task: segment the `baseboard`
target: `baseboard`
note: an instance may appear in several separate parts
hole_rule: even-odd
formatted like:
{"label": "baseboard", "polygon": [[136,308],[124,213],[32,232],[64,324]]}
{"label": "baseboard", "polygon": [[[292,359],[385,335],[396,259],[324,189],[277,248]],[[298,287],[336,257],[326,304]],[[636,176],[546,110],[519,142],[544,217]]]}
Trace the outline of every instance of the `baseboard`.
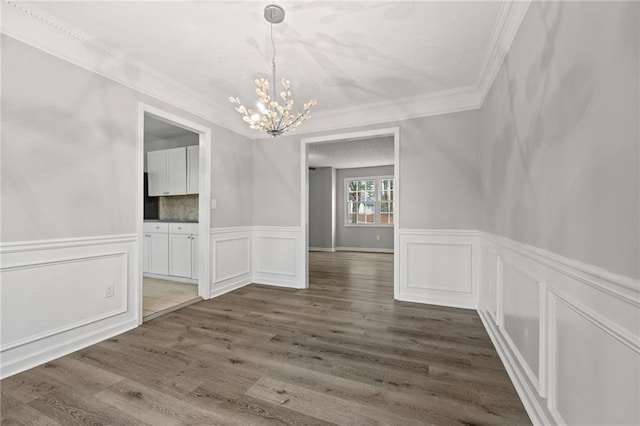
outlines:
{"label": "baseboard", "polygon": [[213,286],[209,295],[211,298],[215,298],[232,291],[243,287],[252,283],[251,277],[246,277],[235,281],[230,282],[222,286]]}
{"label": "baseboard", "polygon": [[337,247],[336,246],[335,251],[345,251],[362,252],[383,253],[394,253],[394,249],[376,248],[372,248],[350,247]]}
{"label": "baseboard", "polygon": [[536,391],[529,386],[525,378],[520,372],[515,360],[508,351],[506,342],[503,341],[489,317],[480,308],[477,311],[486,330],[507,372],[526,411],[534,425],[550,425],[555,423],[552,419],[545,415],[545,410],[540,405],[535,396]]}
{"label": "baseboard", "polygon": [[3,363],[0,367],[0,379],[4,379],[8,377],[38,366],[53,360],[72,353],[138,327],[138,318],[128,320],[118,324],[104,328],[98,331],[85,334],[74,339],[54,347],[50,347],[44,350],[13,361],[8,364]]}
{"label": "baseboard", "polygon": [[309,251],[326,252],[335,252],[336,250],[335,248],[331,248],[315,247],[309,247],[308,249]]}
{"label": "baseboard", "polygon": [[286,288],[299,289],[303,289],[304,285],[298,282],[293,281],[279,280],[263,277],[254,277],[253,282],[255,284],[260,284],[273,286]]}
{"label": "baseboard", "polygon": [[198,280],[196,279],[192,279],[181,277],[165,275],[148,273],[144,273],[142,277],[151,278],[165,280],[183,283],[188,284],[193,284],[197,285],[198,284]]}
{"label": "baseboard", "polygon": [[143,322],[146,322],[167,314],[178,310],[193,304],[194,304],[204,300],[199,297],[195,298],[187,301],[156,312],[150,314],[143,318]]}
{"label": "baseboard", "polygon": [[399,301],[433,305],[467,309],[476,309],[477,304],[474,300],[464,301],[460,299],[456,299],[452,298],[450,299],[439,297],[433,297],[422,295],[414,295],[416,294],[409,295],[401,293],[395,295],[394,299]]}

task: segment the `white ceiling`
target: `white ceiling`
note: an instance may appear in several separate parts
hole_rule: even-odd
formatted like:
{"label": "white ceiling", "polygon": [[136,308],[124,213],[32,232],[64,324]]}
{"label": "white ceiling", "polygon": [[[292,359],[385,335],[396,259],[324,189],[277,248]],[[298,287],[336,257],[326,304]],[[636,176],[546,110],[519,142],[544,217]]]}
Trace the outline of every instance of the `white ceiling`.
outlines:
{"label": "white ceiling", "polygon": [[380,137],[378,138],[322,143],[312,143],[308,145],[309,167],[315,167],[354,168],[390,165],[394,164],[394,148],[393,137]]}
{"label": "white ceiling", "polygon": [[[277,72],[293,81],[293,98],[300,104],[311,98],[319,100],[314,115],[329,115],[351,109],[364,110],[366,106],[383,103],[406,104],[406,100],[477,88],[495,48],[497,32],[503,29],[505,2],[448,1],[440,2],[394,1],[339,2],[317,1],[280,2],[287,14],[284,22],[276,26]],[[237,1],[233,2],[91,2],[52,2],[20,2],[55,19],[55,23],[40,19],[71,34],[78,30],[91,38],[84,43],[103,46],[178,82],[219,107],[235,113],[228,99],[231,94],[250,104],[255,99],[253,80],[270,72],[271,48],[269,41],[269,27],[262,15],[266,2]]]}

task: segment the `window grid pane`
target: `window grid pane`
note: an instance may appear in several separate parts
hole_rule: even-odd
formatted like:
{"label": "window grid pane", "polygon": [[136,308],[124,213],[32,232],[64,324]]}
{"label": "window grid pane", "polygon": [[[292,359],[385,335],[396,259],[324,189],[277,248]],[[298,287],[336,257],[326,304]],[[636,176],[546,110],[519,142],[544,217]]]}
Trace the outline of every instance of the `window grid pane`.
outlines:
{"label": "window grid pane", "polygon": [[347,180],[346,185],[346,224],[366,225],[381,224],[390,225],[394,223],[394,178],[382,178],[362,179]]}

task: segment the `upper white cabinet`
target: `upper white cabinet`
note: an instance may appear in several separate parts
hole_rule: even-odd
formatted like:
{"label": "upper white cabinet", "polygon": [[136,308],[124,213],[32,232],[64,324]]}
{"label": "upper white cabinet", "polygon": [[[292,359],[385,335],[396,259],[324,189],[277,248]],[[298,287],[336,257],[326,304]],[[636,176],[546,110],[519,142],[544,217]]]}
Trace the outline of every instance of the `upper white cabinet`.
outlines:
{"label": "upper white cabinet", "polygon": [[187,146],[187,194],[198,194],[199,190],[198,186],[199,182],[199,146],[196,145],[192,146]]}
{"label": "upper white cabinet", "polygon": [[185,147],[163,150],[147,152],[148,184],[148,192],[150,196],[186,195],[187,191],[187,152]]}

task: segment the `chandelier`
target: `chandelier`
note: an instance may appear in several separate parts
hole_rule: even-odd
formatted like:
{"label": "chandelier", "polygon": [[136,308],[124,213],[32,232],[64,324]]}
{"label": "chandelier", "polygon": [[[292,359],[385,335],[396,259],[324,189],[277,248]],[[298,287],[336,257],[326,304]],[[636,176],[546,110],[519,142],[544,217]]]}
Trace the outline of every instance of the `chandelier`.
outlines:
{"label": "chandelier", "polygon": [[[256,88],[255,92],[258,98],[256,106],[257,110],[249,109],[242,105],[238,97],[230,97],[230,101],[237,105],[235,109],[243,116],[243,120],[248,123],[250,128],[265,132],[272,137],[276,137],[290,130],[294,130],[303,122],[309,118],[311,108],[317,104],[317,100],[311,100],[305,103],[301,112],[292,113],[294,102],[291,98],[291,82],[283,78],[281,82],[283,90],[279,94],[282,103],[278,102],[276,83],[276,53],[274,37],[274,24],[281,23],[284,19],[285,13],[282,7],[275,5],[267,5],[264,11],[264,17],[271,26],[271,42],[273,50],[272,63],[272,83],[266,78],[255,79]],[[272,90],[269,95],[270,85]]]}

